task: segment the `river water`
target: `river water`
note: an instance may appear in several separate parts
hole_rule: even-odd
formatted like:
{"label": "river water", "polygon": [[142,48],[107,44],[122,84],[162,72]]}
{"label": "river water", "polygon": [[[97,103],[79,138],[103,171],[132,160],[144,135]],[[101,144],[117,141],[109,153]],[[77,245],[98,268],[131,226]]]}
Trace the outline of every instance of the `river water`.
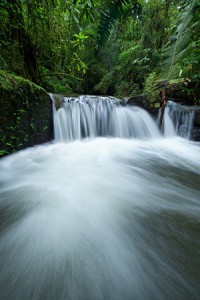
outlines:
{"label": "river water", "polygon": [[[97,300],[200,300],[200,182],[200,159],[199,144],[176,136],[167,138],[160,135],[154,121],[144,111],[115,105],[105,113],[104,106],[101,102],[109,131],[107,132],[98,114],[92,122],[93,130],[86,121],[86,128],[81,124],[78,137],[76,129],[64,129],[64,135],[57,126],[57,140],[53,143],[27,149],[0,160],[0,223],[1,237],[0,250],[1,258],[0,277],[1,281],[0,290],[1,299],[6,300]],[[91,119],[93,114],[90,106],[88,111]],[[67,130],[71,132],[70,138],[65,135]],[[77,111],[76,118],[81,118]],[[58,109],[54,114],[61,113]]]}

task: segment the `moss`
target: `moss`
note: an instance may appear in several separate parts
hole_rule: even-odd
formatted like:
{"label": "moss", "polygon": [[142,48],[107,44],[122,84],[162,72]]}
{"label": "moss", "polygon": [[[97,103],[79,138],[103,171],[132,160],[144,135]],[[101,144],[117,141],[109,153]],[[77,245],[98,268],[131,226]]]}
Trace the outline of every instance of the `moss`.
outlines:
{"label": "moss", "polygon": [[3,89],[9,91],[15,91],[19,88],[25,87],[27,91],[28,90],[34,92],[38,91],[41,92],[46,93],[46,91],[41,87],[28,80],[10,73],[0,70],[0,89]]}
{"label": "moss", "polygon": [[51,102],[47,93],[44,89],[29,81],[21,77],[13,75],[3,71],[0,71],[0,122],[1,126],[0,131],[0,156],[14,152],[20,149],[47,141],[52,138],[52,125]]}

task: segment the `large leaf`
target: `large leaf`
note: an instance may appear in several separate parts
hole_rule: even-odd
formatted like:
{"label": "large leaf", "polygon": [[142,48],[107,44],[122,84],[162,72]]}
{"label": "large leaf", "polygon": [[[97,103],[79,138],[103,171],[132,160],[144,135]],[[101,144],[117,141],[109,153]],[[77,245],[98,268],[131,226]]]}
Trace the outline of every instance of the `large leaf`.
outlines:
{"label": "large leaf", "polygon": [[135,0],[108,0],[110,1],[106,1],[106,3],[105,8],[101,11],[100,16],[100,22],[98,31],[99,39],[98,43],[99,45],[104,44],[107,40],[109,36],[115,22],[123,16],[124,8],[126,5],[130,5],[130,10],[134,11],[134,9],[138,10],[138,6],[140,6],[139,1]]}
{"label": "large leaf", "polygon": [[174,33],[171,37],[169,44],[165,49],[164,52],[162,66],[162,70],[160,74],[161,77],[169,80],[176,77],[178,71],[175,65],[188,54],[191,49],[192,45],[191,40],[192,33],[195,28],[196,31],[196,27],[199,26],[200,22],[195,20],[195,12],[199,9],[199,5],[197,4],[198,0],[193,0],[189,5],[185,6],[181,14],[180,20],[178,25]]}

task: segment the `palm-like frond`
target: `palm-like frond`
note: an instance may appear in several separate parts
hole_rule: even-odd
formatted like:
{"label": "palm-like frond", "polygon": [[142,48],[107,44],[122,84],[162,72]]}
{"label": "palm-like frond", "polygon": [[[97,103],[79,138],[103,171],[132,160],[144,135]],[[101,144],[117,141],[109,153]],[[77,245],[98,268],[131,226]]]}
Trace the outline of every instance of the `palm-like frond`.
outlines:
{"label": "palm-like frond", "polygon": [[194,18],[196,10],[199,8],[199,5],[197,4],[198,0],[193,0],[189,5],[185,7],[180,19],[179,25],[177,26],[176,30],[170,39],[169,46],[165,48],[164,55],[162,65],[161,77],[169,80],[176,76],[175,73],[178,74],[174,68],[176,64],[190,52],[192,46],[191,37],[192,33],[196,26],[199,26],[199,21],[195,22],[195,18]]}
{"label": "palm-like frond", "polygon": [[99,39],[99,45],[104,44],[107,40],[115,22],[123,15],[123,10],[124,6],[130,4],[130,9],[133,10],[137,8],[138,9],[139,4],[137,0],[133,1],[134,0],[108,0],[105,7],[101,12],[100,15],[100,22],[98,31]]}

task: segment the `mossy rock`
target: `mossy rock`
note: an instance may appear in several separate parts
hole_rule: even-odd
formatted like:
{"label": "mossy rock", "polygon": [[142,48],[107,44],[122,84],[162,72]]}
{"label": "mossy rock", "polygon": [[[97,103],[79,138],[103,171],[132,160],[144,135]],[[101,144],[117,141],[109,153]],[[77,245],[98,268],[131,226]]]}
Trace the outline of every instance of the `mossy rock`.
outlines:
{"label": "mossy rock", "polygon": [[0,71],[0,125],[1,123],[0,132],[0,157],[24,148],[49,141],[53,138],[52,134],[53,130],[52,125],[52,109],[50,97],[44,89],[29,81],[21,77],[2,71]]}

